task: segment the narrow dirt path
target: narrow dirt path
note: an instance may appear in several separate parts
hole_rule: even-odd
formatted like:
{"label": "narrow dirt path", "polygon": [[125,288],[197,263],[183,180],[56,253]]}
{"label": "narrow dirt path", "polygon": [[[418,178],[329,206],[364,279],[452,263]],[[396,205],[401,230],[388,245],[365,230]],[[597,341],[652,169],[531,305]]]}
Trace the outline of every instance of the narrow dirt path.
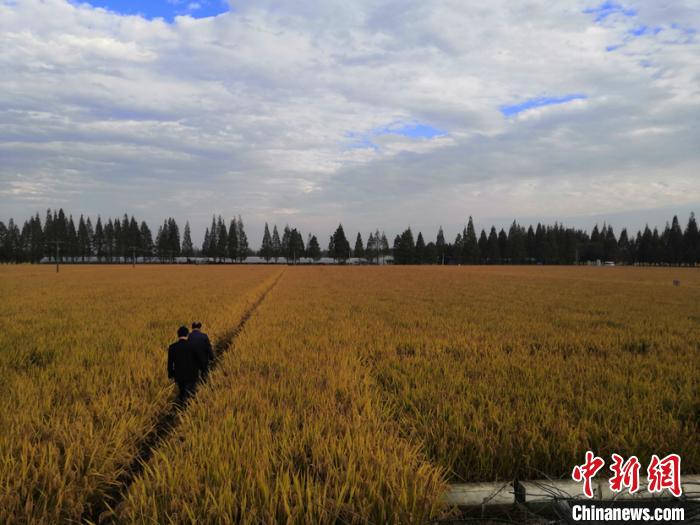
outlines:
{"label": "narrow dirt path", "polygon": [[[181,405],[172,402],[159,415],[153,427],[138,443],[136,453],[128,465],[124,465],[122,473],[104,492],[88,499],[86,509],[80,519],[80,523],[95,524],[104,524],[113,522],[115,518],[114,510],[119,506],[124,499],[131,485],[143,471],[145,466],[152,457],[159,445],[170,436],[177,427],[180,421],[179,414],[187,409],[187,404]],[[214,345],[215,357],[211,370],[215,369],[221,355],[231,348],[244,328],[247,322],[267,296],[278,283],[284,274],[283,270],[244,313],[238,323],[229,331],[220,336]]]}

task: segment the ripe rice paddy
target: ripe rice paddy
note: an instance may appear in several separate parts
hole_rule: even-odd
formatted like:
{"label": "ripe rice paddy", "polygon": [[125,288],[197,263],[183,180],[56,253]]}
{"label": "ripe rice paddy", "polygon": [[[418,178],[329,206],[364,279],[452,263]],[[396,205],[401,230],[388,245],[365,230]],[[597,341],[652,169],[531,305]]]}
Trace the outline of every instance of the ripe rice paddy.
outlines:
{"label": "ripe rice paddy", "polygon": [[589,448],[602,456],[636,454],[644,465],[651,455],[681,454],[684,474],[700,472],[700,274],[694,269],[555,267],[296,267],[264,266],[161,267],[65,266],[57,276],[46,266],[0,267],[0,367],[2,396],[0,450],[0,522],[77,521],[106,492],[135,453],[136,444],[174,397],[165,373],[165,349],[178,325],[201,318],[215,341],[234,328],[248,307],[274,284],[207,382],[180,416],[176,429],[159,447],[109,519],[125,522],[421,522],[449,514],[441,499],[448,482],[567,476]]}

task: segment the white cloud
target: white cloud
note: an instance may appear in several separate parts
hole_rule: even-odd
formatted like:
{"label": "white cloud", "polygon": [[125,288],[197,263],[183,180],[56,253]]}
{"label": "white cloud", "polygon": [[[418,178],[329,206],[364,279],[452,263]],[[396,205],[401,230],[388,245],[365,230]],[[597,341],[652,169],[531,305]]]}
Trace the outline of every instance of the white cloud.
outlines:
{"label": "white cloud", "polygon": [[[196,234],[207,225],[212,213],[243,214],[255,244],[264,221],[292,219],[324,238],[335,221],[343,221],[351,230],[461,224],[465,217],[538,216],[542,218],[600,214],[699,203],[700,43],[700,8],[691,0],[662,5],[650,0],[623,3],[637,15],[614,14],[597,23],[594,14],[583,13],[596,2],[495,1],[479,6],[459,0],[358,2],[307,0],[292,2],[236,1],[231,12],[212,18],[177,17],[172,25],[57,0],[0,1],[0,206],[4,215],[24,218],[38,209],[61,204],[76,212],[121,214],[125,209],[158,224],[163,216],[190,217]],[[384,128],[398,122],[424,123],[446,132],[445,136],[413,139],[393,133],[371,138],[373,145],[348,147],[348,135]],[[525,111],[510,120],[501,115],[500,107],[536,97],[557,97],[581,92],[587,99]],[[634,36],[629,32],[644,25],[662,29]]]}

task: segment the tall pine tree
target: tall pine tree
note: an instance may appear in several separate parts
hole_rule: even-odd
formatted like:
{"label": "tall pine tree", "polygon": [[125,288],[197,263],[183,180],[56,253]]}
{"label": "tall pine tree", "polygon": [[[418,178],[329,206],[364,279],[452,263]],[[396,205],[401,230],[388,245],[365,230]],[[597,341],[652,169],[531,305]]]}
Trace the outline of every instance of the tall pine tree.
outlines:
{"label": "tall pine tree", "polygon": [[311,236],[307,244],[307,256],[315,261],[320,260],[321,256],[321,250],[316,236]]}
{"label": "tall pine tree", "polygon": [[350,245],[345,235],[342,225],[341,223],[334,233],[329,244],[329,256],[341,263],[345,263],[350,256]]}
{"label": "tall pine tree", "polygon": [[272,239],[267,222],[265,224],[263,237],[261,245],[260,256],[267,262],[269,262],[273,255]]}
{"label": "tall pine tree", "polygon": [[229,225],[227,247],[228,251],[228,256],[234,263],[237,259],[239,254],[239,245],[238,228],[235,219],[232,219]]}
{"label": "tall pine tree", "polygon": [[416,240],[415,251],[415,259],[418,264],[424,264],[427,262],[426,251],[426,246],[421,232],[420,231]]}
{"label": "tall pine tree", "polygon": [[146,260],[150,260],[153,255],[154,248],[154,244],[152,234],[150,229],[145,221],[142,221],[140,227],[140,236],[142,249],[141,254]]}
{"label": "tall pine tree", "polygon": [[440,264],[445,264],[445,254],[446,246],[444,234],[442,226],[440,226],[438,231],[435,245]]}
{"label": "tall pine tree", "polygon": [[240,262],[245,261],[249,254],[249,247],[246,233],[245,232],[244,225],[241,217],[239,214],[238,219],[236,224],[236,228],[238,237],[238,258]]}
{"label": "tall pine tree", "polygon": [[353,253],[354,257],[362,259],[365,256],[363,243],[362,239],[361,234],[359,231],[356,238],[355,247]]}
{"label": "tall pine tree", "polygon": [[696,220],[694,213],[691,213],[689,220],[684,233],[684,259],[687,264],[694,266],[700,263],[700,237]]}
{"label": "tall pine tree", "polygon": [[186,221],[183,233],[182,246],[181,254],[185,257],[192,257],[194,254],[194,249],[191,237],[191,231],[189,221]]}
{"label": "tall pine tree", "polygon": [[272,240],[272,255],[274,258],[276,264],[278,261],[278,259],[281,255],[282,249],[280,237],[276,225],[273,227]]}
{"label": "tall pine tree", "polygon": [[480,257],[478,243],[472,218],[470,215],[465,232],[462,239],[463,244],[462,249],[463,258],[465,263],[477,263]]}

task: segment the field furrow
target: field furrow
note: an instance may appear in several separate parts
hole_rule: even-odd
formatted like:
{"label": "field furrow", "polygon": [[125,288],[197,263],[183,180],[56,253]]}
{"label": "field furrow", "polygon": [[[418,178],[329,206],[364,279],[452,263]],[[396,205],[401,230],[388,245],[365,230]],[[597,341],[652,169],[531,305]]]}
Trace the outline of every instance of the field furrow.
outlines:
{"label": "field furrow", "polygon": [[260,267],[233,271],[229,268],[159,267],[87,267],[65,267],[56,275],[50,267],[0,267],[0,285],[3,297],[0,311],[0,365],[2,396],[0,450],[0,523],[39,523],[78,520],[110,495],[112,485],[123,475],[143,438],[170,404],[174,393],[165,370],[167,344],[173,341],[175,328],[199,318],[214,338],[230,330],[280,270]]}
{"label": "field furrow", "polygon": [[356,305],[343,301],[329,279],[339,275],[333,270],[292,268],[257,311],[236,343],[183,416],[178,431],[160,448],[140,479],[132,485],[120,515],[125,523],[141,520],[162,523],[198,522],[207,523],[421,523],[444,512],[440,500],[446,487],[442,470],[428,463],[418,444],[401,436],[396,423],[357,351],[354,318]]}

